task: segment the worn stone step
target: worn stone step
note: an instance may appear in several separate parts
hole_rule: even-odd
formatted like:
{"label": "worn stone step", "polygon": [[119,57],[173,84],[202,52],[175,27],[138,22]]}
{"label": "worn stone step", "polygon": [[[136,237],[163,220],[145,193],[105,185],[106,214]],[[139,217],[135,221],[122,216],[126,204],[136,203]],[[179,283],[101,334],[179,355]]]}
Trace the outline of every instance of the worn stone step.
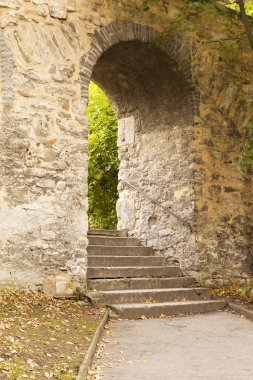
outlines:
{"label": "worn stone step", "polygon": [[117,304],[109,305],[111,312],[111,316],[118,316],[119,318],[132,319],[140,319],[141,317],[152,318],[158,318],[161,316],[170,316],[184,314],[206,313],[221,310],[227,305],[227,301],[217,300],[202,300],[198,301],[189,301],[154,303],[145,304],[141,303]]}
{"label": "worn stone step", "polygon": [[113,246],[93,245],[89,245],[87,248],[88,255],[99,255],[106,256],[104,255],[114,256],[112,255],[119,256],[151,256],[153,255],[153,251],[151,247],[147,247],[137,246],[139,247],[131,246]]}
{"label": "worn stone step", "polygon": [[139,246],[139,240],[135,238],[110,236],[91,236],[93,235],[89,236],[88,235],[89,245],[97,245],[118,246]]}
{"label": "worn stone step", "polygon": [[88,256],[88,265],[92,267],[112,267],[116,266],[117,267],[121,266],[122,267],[137,266],[141,267],[166,266],[166,257],[150,256],[118,256],[120,257],[114,256]]}
{"label": "worn stone step", "polygon": [[131,267],[88,267],[87,272],[87,278],[91,279],[98,278],[116,278],[137,277],[178,277],[182,276],[180,268],[176,266],[149,267],[142,267],[135,266]]}
{"label": "worn stone step", "polygon": [[88,236],[93,235],[98,236],[96,235],[103,236],[112,236],[123,237],[127,237],[127,233],[126,230],[119,230],[101,229],[92,229],[88,230]]}
{"label": "worn stone step", "polygon": [[209,289],[205,288],[173,288],[169,289],[151,289],[129,290],[116,290],[112,291],[92,292],[88,292],[87,295],[91,300],[93,304],[98,306],[114,304],[133,303],[142,303],[155,301],[156,302],[183,301],[206,299],[210,299],[211,293]]}
{"label": "worn stone step", "polygon": [[87,286],[89,290],[103,291],[104,290],[117,290],[140,289],[168,288],[184,288],[193,286],[195,282],[194,278],[190,277],[177,277],[173,278],[133,278],[109,279],[87,280]]}

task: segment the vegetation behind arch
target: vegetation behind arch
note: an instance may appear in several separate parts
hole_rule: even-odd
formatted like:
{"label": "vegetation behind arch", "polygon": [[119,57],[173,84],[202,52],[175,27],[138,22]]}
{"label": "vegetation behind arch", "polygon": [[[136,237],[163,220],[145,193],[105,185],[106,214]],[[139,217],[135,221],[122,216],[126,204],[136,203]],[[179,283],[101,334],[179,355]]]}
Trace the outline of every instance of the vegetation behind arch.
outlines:
{"label": "vegetation behind arch", "polygon": [[89,227],[103,229],[115,228],[117,223],[116,206],[117,196],[118,198],[117,189],[119,164],[117,146],[117,121],[116,116],[108,100],[102,90],[95,84],[91,82],[89,88],[89,102],[86,114],[89,124],[89,134],[88,141],[89,157],[88,180],[88,191],[89,209],[88,213],[89,221]]}

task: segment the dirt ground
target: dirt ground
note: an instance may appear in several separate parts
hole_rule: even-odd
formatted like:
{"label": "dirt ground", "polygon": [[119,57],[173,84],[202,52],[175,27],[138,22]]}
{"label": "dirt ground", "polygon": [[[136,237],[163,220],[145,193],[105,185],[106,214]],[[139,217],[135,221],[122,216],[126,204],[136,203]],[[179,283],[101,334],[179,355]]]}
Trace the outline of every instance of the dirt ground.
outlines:
{"label": "dirt ground", "polygon": [[57,300],[48,298],[41,294],[34,294],[23,292],[10,293],[6,291],[0,291],[0,379],[22,380],[27,379],[75,379],[84,356],[94,333],[102,317],[102,310],[95,309],[85,300]]}

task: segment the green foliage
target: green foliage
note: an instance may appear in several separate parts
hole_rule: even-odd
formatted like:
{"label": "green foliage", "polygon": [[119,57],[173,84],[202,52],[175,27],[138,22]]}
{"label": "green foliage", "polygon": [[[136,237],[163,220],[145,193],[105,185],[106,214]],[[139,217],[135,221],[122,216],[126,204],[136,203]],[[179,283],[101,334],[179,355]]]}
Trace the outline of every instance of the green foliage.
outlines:
{"label": "green foliage", "polygon": [[239,164],[240,164],[240,168],[243,172],[244,171],[249,167],[253,167],[253,120],[250,124],[249,129],[249,137],[245,143],[243,149],[240,159]]}
{"label": "green foliage", "polygon": [[161,0],[143,0],[141,6],[140,5],[140,10],[145,11],[147,11],[151,9],[149,8],[153,5],[156,5],[160,3]]}
{"label": "green foliage", "polygon": [[[206,12],[211,16],[216,17],[218,13],[229,16],[235,16],[236,14],[227,9],[224,5],[216,0],[184,0],[183,5],[168,27],[166,31],[162,33],[159,39],[160,41],[168,39],[170,35],[179,33],[182,34],[188,31],[194,31],[201,39],[210,40],[211,36],[207,30],[198,28],[195,24],[194,30],[192,25],[189,21],[190,19],[202,12]],[[148,0],[143,1],[143,5],[150,4],[145,10],[149,10],[150,5],[158,4],[160,0]],[[229,17],[230,21],[231,23],[231,17]]]}
{"label": "green foliage", "polygon": [[[216,60],[216,63],[225,62],[227,67],[235,66],[239,58],[240,46],[240,36],[235,37],[232,32],[234,28],[238,27],[241,18],[240,9],[237,0],[225,0],[221,1],[215,0],[184,0],[182,7],[170,24],[166,30],[152,41],[152,45],[156,46],[167,41],[170,36],[178,33],[183,34],[187,32],[194,32],[203,42],[220,44],[220,48],[216,52],[216,57],[212,57]],[[224,16],[222,25],[224,33],[229,37],[222,39],[214,40],[210,32],[201,26],[191,23],[190,19],[202,12],[208,13],[209,17],[216,18],[218,14]],[[248,167],[253,166],[253,128],[251,125],[249,132],[249,137],[244,146],[239,163],[240,169],[244,171]],[[249,26],[245,26],[245,19],[244,26],[249,39],[251,42],[250,29],[253,29],[253,0],[245,0],[244,5]],[[142,5],[142,10],[149,10],[151,5],[159,5],[161,0],[143,0]],[[239,85],[238,82],[243,78],[234,78],[234,84]],[[231,77],[233,77],[234,68],[231,71]],[[176,68],[176,71],[181,68]],[[252,48],[253,46],[251,41]]]}
{"label": "green foliage", "polygon": [[117,194],[118,172],[119,165],[117,147],[117,119],[105,95],[99,87],[91,82],[89,89],[89,104],[87,110],[86,116],[89,122],[89,137],[88,139],[89,153],[88,188],[89,211],[88,212],[90,228],[115,228],[117,222],[116,209]]}
{"label": "green foliage", "polygon": [[246,285],[238,290],[238,294],[243,297],[249,299],[247,300],[251,300],[253,303],[253,279],[248,279]]}
{"label": "green foliage", "polygon": [[246,14],[249,16],[253,17],[253,2],[252,0],[248,0],[247,2],[246,0],[245,6]]}
{"label": "green foliage", "polygon": [[[192,3],[202,5],[213,6],[217,9],[225,11],[224,10],[224,6],[223,8],[222,3],[228,8],[240,13],[240,9],[238,4],[236,0],[225,0],[221,1],[213,0],[185,0],[185,3]],[[244,3],[245,10],[247,15],[249,16],[253,16],[253,0],[246,0]]]}
{"label": "green foliage", "polygon": [[[253,17],[253,2],[252,0],[248,0],[244,3],[246,14],[249,16]],[[226,5],[229,8],[236,11],[236,12],[240,12],[240,10],[239,6],[235,0],[233,1],[228,1]]]}
{"label": "green foliage", "polygon": [[191,5],[187,0],[179,13],[178,13],[172,22],[168,29],[168,34],[175,33],[180,33],[184,32],[187,28],[187,20],[188,20],[190,16]]}

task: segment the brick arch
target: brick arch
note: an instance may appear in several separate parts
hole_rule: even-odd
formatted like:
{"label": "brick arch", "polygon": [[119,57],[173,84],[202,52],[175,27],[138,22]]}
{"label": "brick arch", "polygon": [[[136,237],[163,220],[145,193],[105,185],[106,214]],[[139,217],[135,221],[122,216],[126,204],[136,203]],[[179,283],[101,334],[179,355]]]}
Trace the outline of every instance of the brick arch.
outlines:
{"label": "brick arch", "polygon": [[1,120],[3,124],[4,121],[8,116],[13,105],[14,99],[14,90],[12,77],[14,72],[14,63],[13,56],[9,41],[4,33],[0,27],[0,114],[2,114]]}
{"label": "brick arch", "polygon": [[121,42],[127,42],[136,40],[158,48],[174,61],[176,62],[183,76],[189,92],[189,100],[188,98],[189,111],[193,117],[198,114],[199,106],[199,95],[197,90],[193,83],[191,69],[191,56],[189,43],[180,36],[176,35],[165,41],[158,32],[146,26],[124,22],[113,22],[107,26],[99,27],[96,30],[92,39],[90,48],[88,52],[82,56],[80,63],[80,73],[82,98],[85,105],[88,103],[88,88],[92,75],[95,66],[102,54],[115,45]]}

